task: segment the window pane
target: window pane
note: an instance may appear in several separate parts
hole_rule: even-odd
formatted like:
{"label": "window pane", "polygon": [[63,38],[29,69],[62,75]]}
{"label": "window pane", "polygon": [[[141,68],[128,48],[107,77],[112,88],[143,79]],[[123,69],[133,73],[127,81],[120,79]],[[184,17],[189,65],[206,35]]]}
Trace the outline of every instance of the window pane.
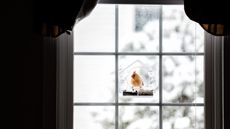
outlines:
{"label": "window pane", "polygon": [[196,59],[196,76],[195,81],[196,85],[195,89],[196,87],[195,91],[196,99],[193,101],[196,103],[204,103],[204,97],[205,91],[204,87],[205,89],[204,84],[204,57],[202,56],[197,56]]}
{"label": "window pane", "polygon": [[199,56],[195,59],[194,56],[164,56],[163,59],[163,102],[178,103],[189,103],[196,102],[203,103],[204,101],[204,94],[203,77],[204,73],[203,64],[203,56]]}
{"label": "window pane", "polygon": [[[119,102],[139,102],[143,103],[148,102],[159,102],[159,77],[159,57],[157,56],[119,56],[119,95]],[[152,96],[125,96],[123,95],[124,91],[134,92],[132,86],[131,80],[133,72],[136,72],[140,77],[143,82],[143,84],[142,89],[147,90],[152,90],[153,94]],[[135,87],[134,90],[136,90]]]}
{"label": "window pane", "polygon": [[197,52],[204,52],[204,30],[200,25],[196,24],[196,29],[195,27],[196,30],[195,35],[196,49]]}
{"label": "window pane", "polygon": [[[199,52],[203,52],[203,43],[204,39],[203,32],[199,25],[189,19],[186,14],[185,14],[183,5],[166,5],[161,7],[163,7],[163,31],[162,38],[163,44],[162,44],[164,53],[165,52],[195,52],[195,47],[197,47]],[[196,42],[197,46],[194,46]]]}
{"label": "window pane", "polygon": [[74,51],[77,52],[114,52],[115,50],[115,5],[110,5],[98,4],[92,12],[91,14],[75,25],[74,30]]}
{"label": "window pane", "polygon": [[115,129],[115,115],[114,117],[115,108],[112,106],[75,106],[74,109],[74,129]]}
{"label": "window pane", "polygon": [[131,5],[119,5],[119,51],[122,52],[155,52],[159,51],[159,16],[160,6],[156,6],[150,5],[152,6],[142,5],[137,6]]}
{"label": "window pane", "polygon": [[115,60],[114,56],[75,56],[74,61],[74,102],[114,102],[115,77],[114,73],[115,69]]}
{"label": "window pane", "polygon": [[163,129],[204,129],[204,107],[198,107],[182,106],[184,107],[166,106],[168,107],[163,107]]}
{"label": "window pane", "polygon": [[120,106],[119,109],[119,129],[159,129],[159,109],[158,107],[142,106]]}

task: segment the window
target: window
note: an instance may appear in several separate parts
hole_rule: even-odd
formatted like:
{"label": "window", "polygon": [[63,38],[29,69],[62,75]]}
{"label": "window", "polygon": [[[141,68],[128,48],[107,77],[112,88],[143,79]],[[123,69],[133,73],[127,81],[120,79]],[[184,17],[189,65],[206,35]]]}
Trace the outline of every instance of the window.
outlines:
{"label": "window", "polygon": [[[74,129],[79,129],[83,128],[88,129],[94,128],[95,129],[205,129],[205,124],[204,105],[205,100],[204,73],[204,44],[205,38],[204,31],[195,23],[189,20],[184,13],[183,5],[150,5],[114,4],[98,4],[91,14],[86,18],[75,26],[74,35]],[[129,88],[130,77],[134,71],[138,72],[141,76],[146,87],[150,88],[154,93],[150,96],[140,96],[142,95],[127,96],[122,93]]]}

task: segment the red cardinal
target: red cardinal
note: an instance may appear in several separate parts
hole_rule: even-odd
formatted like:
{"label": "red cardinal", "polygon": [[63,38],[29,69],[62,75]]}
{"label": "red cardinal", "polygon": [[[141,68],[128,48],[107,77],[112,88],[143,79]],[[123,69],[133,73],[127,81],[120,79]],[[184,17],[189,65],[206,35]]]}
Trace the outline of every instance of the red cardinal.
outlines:
{"label": "red cardinal", "polygon": [[133,91],[135,88],[135,90],[140,89],[141,89],[141,88],[144,84],[142,79],[141,79],[140,75],[137,74],[135,70],[131,76],[131,81]]}

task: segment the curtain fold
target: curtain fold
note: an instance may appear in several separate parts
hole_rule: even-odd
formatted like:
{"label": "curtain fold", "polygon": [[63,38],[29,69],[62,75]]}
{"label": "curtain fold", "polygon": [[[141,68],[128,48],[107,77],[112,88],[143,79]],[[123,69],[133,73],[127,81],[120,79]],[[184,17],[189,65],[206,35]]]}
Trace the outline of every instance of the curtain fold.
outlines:
{"label": "curtain fold", "polygon": [[84,0],[84,1],[78,14],[76,18],[76,23],[74,24],[76,24],[87,16],[89,15],[96,5],[98,1],[99,0]]}
{"label": "curtain fold", "polygon": [[229,35],[230,33],[230,25],[229,27],[230,21],[228,17],[228,12],[230,12],[230,8],[227,6],[228,4],[226,0],[220,0],[216,1],[210,0],[184,0],[184,9],[187,16],[192,20],[200,24],[203,29],[209,33],[213,35],[220,36]]}
{"label": "curtain fold", "polygon": [[34,2],[34,28],[33,28],[35,32],[44,36],[56,37],[63,33],[67,32],[72,31],[74,24],[75,24],[89,15],[96,5],[98,1],[99,0],[78,0],[74,1],[70,0],[61,1],[49,0],[50,1],[44,0],[38,0]]}

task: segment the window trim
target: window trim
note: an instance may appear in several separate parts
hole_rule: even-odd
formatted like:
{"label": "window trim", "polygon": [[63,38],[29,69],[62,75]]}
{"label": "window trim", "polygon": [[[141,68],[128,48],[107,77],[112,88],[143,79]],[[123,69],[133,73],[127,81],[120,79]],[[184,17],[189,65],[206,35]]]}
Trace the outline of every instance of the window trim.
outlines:
{"label": "window trim", "polygon": [[224,42],[225,40],[223,36],[214,36],[210,34],[206,33],[205,34],[205,40],[206,38],[205,45],[205,129],[223,129],[224,127],[223,123],[224,117],[223,113],[224,109],[223,108],[224,100],[223,96],[224,80]]}
{"label": "window trim", "polygon": [[56,70],[57,70],[56,77],[56,129],[73,129],[73,33],[69,34],[65,33],[56,38],[56,63],[57,63]]}

